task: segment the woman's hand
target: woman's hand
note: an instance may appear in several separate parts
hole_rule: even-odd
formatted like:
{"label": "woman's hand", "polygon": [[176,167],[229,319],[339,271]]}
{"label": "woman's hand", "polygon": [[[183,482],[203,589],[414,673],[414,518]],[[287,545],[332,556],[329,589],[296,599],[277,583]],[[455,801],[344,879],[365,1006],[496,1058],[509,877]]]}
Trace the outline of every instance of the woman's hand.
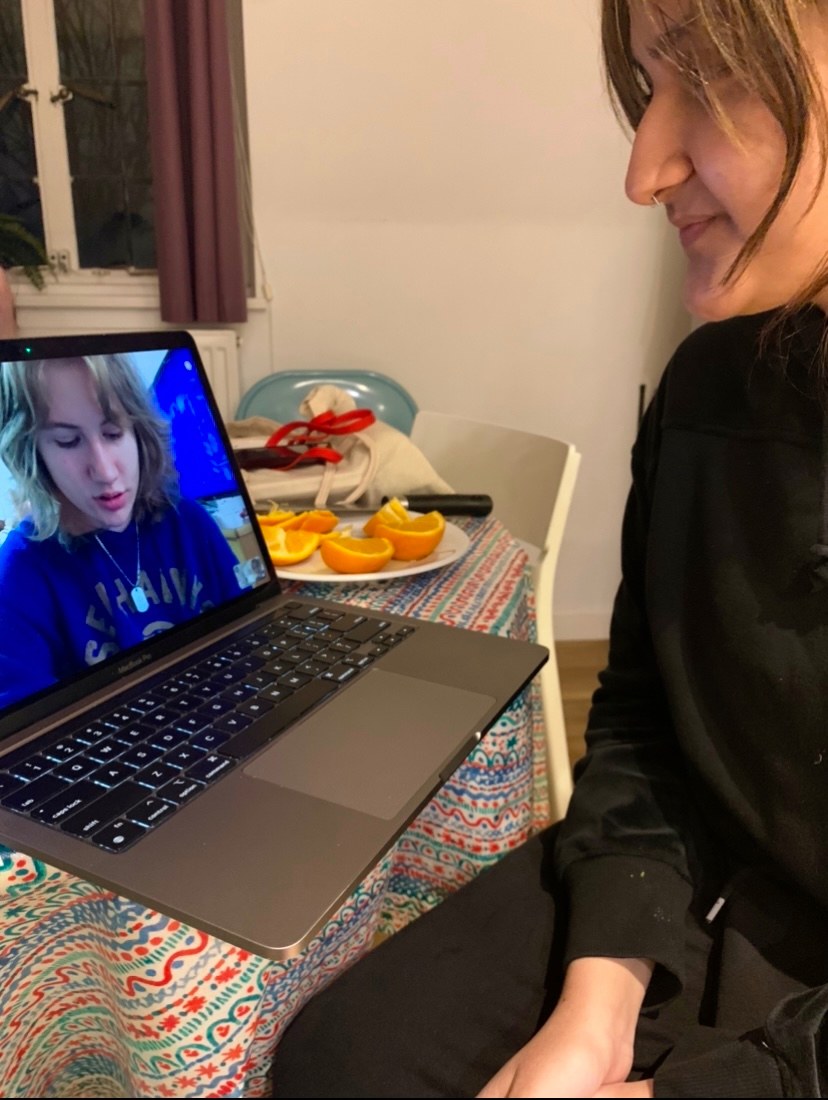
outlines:
{"label": "woman's hand", "polygon": [[[646,1092],[621,1092],[632,1065],[633,1044],[639,1011],[653,968],[649,960],[586,958],[574,961],[568,968],[560,1000],[550,1018],[530,1041],[499,1070],[478,1095],[482,1098],[501,1097],[594,1097],[603,1088],[616,1088],[618,1095],[652,1095]],[[609,1090],[602,1095],[613,1096]]]}

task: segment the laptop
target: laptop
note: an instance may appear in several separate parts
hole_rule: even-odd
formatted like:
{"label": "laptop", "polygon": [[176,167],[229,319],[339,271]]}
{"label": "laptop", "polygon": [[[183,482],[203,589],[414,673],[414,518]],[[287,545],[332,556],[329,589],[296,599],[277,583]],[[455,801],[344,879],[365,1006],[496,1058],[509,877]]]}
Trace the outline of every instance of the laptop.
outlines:
{"label": "laptop", "polygon": [[371,869],[549,656],[542,646],[281,592],[194,341],[183,331],[37,338],[0,343],[0,842],[267,958],[294,957]]}

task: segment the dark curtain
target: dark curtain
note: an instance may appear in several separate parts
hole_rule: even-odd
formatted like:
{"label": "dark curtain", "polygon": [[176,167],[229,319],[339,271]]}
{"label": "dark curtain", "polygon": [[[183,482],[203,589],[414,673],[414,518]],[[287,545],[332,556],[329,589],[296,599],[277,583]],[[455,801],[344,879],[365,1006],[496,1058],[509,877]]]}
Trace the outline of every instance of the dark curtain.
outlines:
{"label": "dark curtain", "polygon": [[144,0],[148,104],[158,267],[162,318],[170,323],[246,321],[246,294],[238,203],[232,97],[225,0]]}

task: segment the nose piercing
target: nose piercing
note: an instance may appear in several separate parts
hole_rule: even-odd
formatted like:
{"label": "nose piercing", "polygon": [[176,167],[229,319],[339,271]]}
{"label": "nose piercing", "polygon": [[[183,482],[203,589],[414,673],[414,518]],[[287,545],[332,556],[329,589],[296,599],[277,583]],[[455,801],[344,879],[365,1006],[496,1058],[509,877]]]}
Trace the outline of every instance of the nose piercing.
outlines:
{"label": "nose piercing", "polygon": [[660,201],[655,193],[651,197],[650,204],[659,207],[663,205]]}

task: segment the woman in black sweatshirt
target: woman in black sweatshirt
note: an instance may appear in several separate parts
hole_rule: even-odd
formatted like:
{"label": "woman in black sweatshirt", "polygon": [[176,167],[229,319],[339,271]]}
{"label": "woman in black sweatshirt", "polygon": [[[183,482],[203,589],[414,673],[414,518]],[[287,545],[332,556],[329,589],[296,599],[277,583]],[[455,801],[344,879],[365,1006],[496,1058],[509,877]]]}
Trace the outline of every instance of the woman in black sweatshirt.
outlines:
{"label": "woman in black sweatshirt", "polygon": [[279,1096],[820,1096],[828,1094],[828,349],[828,2],[819,0],[603,0],[603,44],[611,91],[634,136],[625,190],[632,201],[657,208],[677,230],[688,261],[683,294],[689,311],[708,322],[683,343],[666,371],[633,450],[633,483],[622,531],[623,578],[612,620],[609,662],[593,701],[583,759],[568,816],[369,956],[303,1011],[275,1055],[274,1081]]}

